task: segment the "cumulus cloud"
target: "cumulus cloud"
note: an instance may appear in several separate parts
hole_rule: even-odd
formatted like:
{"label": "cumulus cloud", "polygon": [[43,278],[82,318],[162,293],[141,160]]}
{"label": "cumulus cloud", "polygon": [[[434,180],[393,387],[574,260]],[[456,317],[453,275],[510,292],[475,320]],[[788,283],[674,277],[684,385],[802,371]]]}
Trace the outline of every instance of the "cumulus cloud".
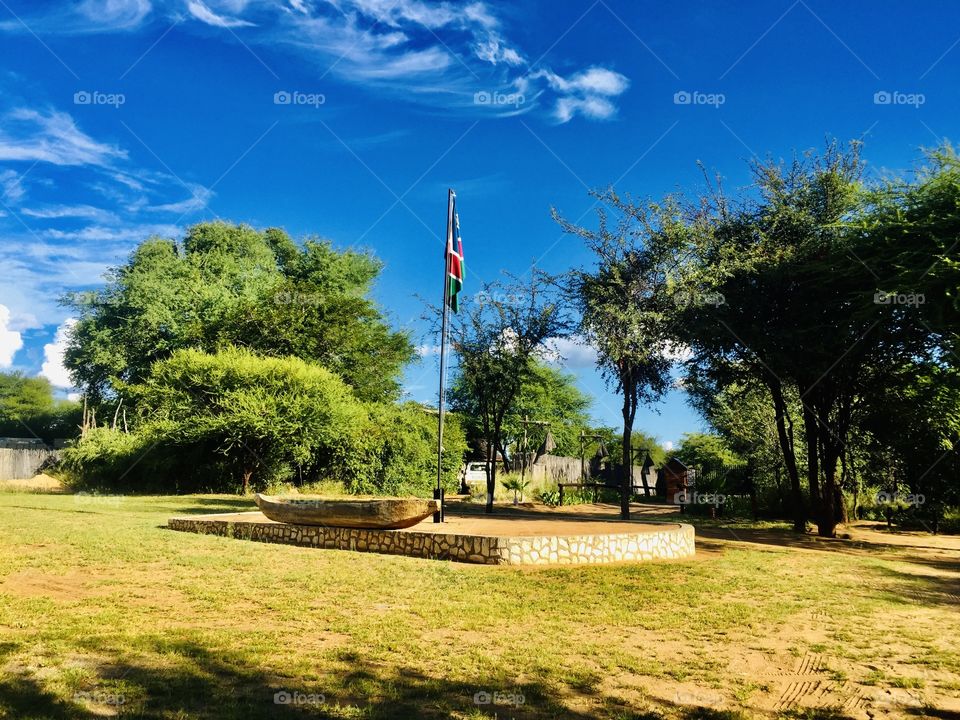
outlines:
{"label": "cumulus cloud", "polygon": [[23,340],[20,332],[16,331],[10,329],[11,314],[9,309],[4,305],[0,305],[0,368],[6,368],[12,365],[14,356],[23,346]]}
{"label": "cumulus cloud", "polygon": [[532,73],[518,80],[517,86],[523,94],[530,93],[544,83],[557,95],[553,110],[553,116],[560,123],[566,123],[578,114],[588,118],[601,120],[610,118],[616,114],[617,108],[612,99],[623,94],[630,87],[629,79],[620,73],[601,67],[592,67],[565,77],[546,69]]}
{"label": "cumulus cloud", "polygon": [[55,386],[61,388],[70,388],[75,387],[64,364],[64,356],[67,346],[70,331],[76,323],[76,319],[68,318],[57,329],[53,342],[44,345],[44,360],[39,375],[46,378]]}

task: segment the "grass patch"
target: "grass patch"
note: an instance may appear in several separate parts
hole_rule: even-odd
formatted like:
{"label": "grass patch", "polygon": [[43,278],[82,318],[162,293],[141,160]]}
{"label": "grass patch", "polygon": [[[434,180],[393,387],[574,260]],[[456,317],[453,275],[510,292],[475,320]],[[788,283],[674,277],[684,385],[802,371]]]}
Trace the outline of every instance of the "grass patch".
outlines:
{"label": "grass patch", "polygon": [[[251,500],[228,496],[145,497],[2,494],[0,508],[0,717],[46,719],[123,715],[150,719],[369,718],[736,718],[767,714],[783,688],[770,678],[789,672],[809,651],[823,654],[822,679],[882,687],[923,688],[929,702],[940,688],[955,688],[960,680],[960,659],[949,642],[960,633],[955,604],[916,601],[925,582],[900,554],[896,558],[713,541],[708,553],[686,562],[540,568],[495,568],[341,551],[322,551],[174,532],[164,528],[170,515],[251,510]],[[901,673],[917,656],[938,660],[924,665],[926,683]],[[810,620],[813,608],[830,608],[827,618]],[[868,669],[881,656],[883,670]]]}

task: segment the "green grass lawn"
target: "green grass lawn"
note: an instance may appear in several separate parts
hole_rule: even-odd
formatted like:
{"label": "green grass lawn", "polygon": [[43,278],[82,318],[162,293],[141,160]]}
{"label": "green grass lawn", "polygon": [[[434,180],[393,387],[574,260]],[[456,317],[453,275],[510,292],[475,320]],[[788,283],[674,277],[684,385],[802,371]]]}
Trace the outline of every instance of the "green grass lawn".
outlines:
{"label": "green grass lawn", "polygon": [[[250,500],[223,496],[104,498],[4,493],[0,497],[0,718],[90,718],[114,715],[149,718],[531,718],[868,717],[944,717],[960,708],[960,595],[957,552],[840,542],[792,548],[789,532],[768,526],[757,544],[740,527],[725,540],[721,529],[706,529],[695,560],[672,563],[551,568],[486,567],[392,556],[308,549],[173,532],[163,526],[170,515],[252,509]],[[298,693],[302,703],[276,704],[276,692]],[[500,704],[474,702],[482,692],[499,693]]]}

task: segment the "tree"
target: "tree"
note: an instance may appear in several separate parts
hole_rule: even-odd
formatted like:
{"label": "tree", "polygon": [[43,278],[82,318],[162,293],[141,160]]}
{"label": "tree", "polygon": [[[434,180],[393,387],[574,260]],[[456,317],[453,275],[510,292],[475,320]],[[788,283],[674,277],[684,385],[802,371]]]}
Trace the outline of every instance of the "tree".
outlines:
{"label": "tree", "polygon": [[845,149],[831,143],[820,157],[810,156],[785,165],[772,162],[754,164],[755,192],[734,209],[722,198],[710,200],[714,212],[689,253],[695,257],[696,276],[725,301],[707,310],[692,303],[677,326],[686,330],[681,339],[693,348],[692,365],[705,381],[721,388],[732,384],[762,383],[769,391],[781,452],[791,481],[795,530],[804,531],[807,516],[801,491],[794,424],[789,399],[795,392],[805,439],[806,479],[814,518],[821,535],[832,536],[844,510],[839,479],[844,450],[852,433],[854,411],[890,377],[889,370],[912,356],[928,356],[929,337],[904,320],[903,313],[875,302],[876,281],[858,257],[860,217],[871,212],[860,181],[861,165],[857,144]]}
{"label": "tree", "polygon": [[22,437],[37,438],[48,441],[58,438],[67,438],[75,436],[79,432],[80,410],[78,403],[55,399],[52,384],[44,377],[27,377],[18,372],[0,374],[0,435],[10,437]]}
{"label": "tree", "polygon": [[[605,379],[622,397],[623,434],[621,439],[622,457],[629,459],[633,424],[639,404],[655,401],[668,389],[671,362],[664,351],[669,340],[670,254],[662,252],[669,243],[652,241],[657,236],[669,235],[677,225],[676,207],[669,202],[644,207],[618,195],[612,189],[594,195],[623,214],[614,228],[609,227],[606,212],[600,209],[598,230],[591,230],[573,225],[554,212],[555,217],[565,231],[583,239],[596,258],[595,268],[572,270],[565,279],[566,291],[580,311],[579,337],[597,349],[599,367]],[[621,517],[629,520],[632,488],[632,464],[625,460],[621,481]]]}
{"label": "tree", "polygon": [[[736,382],[720,387],[704,384],[689,375],[684,386],[691,403],[735,454],[746,461],[750,469],[751,482],[758,492],[764,493],[758,503],[765,503],[762,509],[776,517],[791,517],[790,510],[795,504],[791,496],[790,477],[784,486],[785,467],[777,432],[777,423],[767,387],[755,381]],[[795,392],[789,391],[785,401],[788,417],[800,417],[800,405]],[[803,455],[804,436],[801,429],[795,434],[790,432],[796,454]]]}
{"label": "tree", "polygon": [[689,467],[721,467],[735,464],[741,461],[720,436],[715,434],[695,432],[697,433],[685,433],[681,439],[675,455],[685,464]]}
{"label": "tree", "polygon": [[146,379],[154,362],[168,357],[177,350],[191,348],[213,353],[227,345],[243,346],[269,357],[294,356],[324,365],[342,377],[363,400],[391,400],[399,395],[399,371],[414,355],[407,334],[392,332],[367,294],[382,265],[368,253],[334,250],[329,242],[311,239],[299,247],[281,230],[275,228],[260,232],[248,226],[213,222],[192,226],[181,243],[159,238],[148,239],[135,250],[127,263],[110,271],[104,289],[66,296],[65,301],[78,314],[64,362],[94,402],[115,393],[119,383],[135,384]]}
{"label": "tree", "polygon": [[[528,425],[527,432],[530,453],[535,451],[549,430],[556,444],[553,454],[573,456],[579,454],[579,432],[589,428],[588,410],[592,399],[577,386],[576,377],[547,362],[534,360],[529,375],[522,384],[512,405],[504,419],[502,440],[504,444],[499,450],[505,454],[507,448],[520,442],[524,435],[523,418],[547,423],[539,426]],[[451,406],[463,412],[468,424],[468,431],[474,441],[482,437],[479,427],[479,416],[475,414],[476,404],[465,388],[462,376],[458,375],[453,380],[449,395]]]}
{"label": "tree", "polygon": [[527,286],[515,282],[513,287],[487,286],[479,301],[475,299],[464,303],[460,313],[451,317],[451,346],[457,357],[457,378],[452,386],[459,389],[451,398],[453,406],[475,416],[486,451],[487,469],[487,497],[486,512],[492,512],[497,470],[495,450],[503,446],[504,423],[524,385],[531,382],[536,372],[536,361],[544,355],[546,340],[564,335],[569,330],[565,310],[556,300],[545,294],[541,276],[534,271]]}
{"label": "tree", "polygon": [[168,446],[201,446],[221,455],[240,478],[243,492],[247,491],[256,472],[266,477],[276,477],[280,471],[295,467],[311,466],[336,477],[340,464],[360,452],[364,426],[367,420],[366,410],[356,401],[349,387],[330,371],[295,358],[263,358],[246,349],[229,348],[213,355],[196,350],[180,350],[155,363],[143,384],[122,386],[123,392],[136,400],[144,422],[143,434]]}

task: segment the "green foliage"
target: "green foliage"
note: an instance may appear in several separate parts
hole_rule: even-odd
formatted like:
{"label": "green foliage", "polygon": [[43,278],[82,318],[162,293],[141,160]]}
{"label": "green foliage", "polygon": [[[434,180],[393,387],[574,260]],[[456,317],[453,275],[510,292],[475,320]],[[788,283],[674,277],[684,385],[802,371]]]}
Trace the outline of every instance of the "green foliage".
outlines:
{"label": "green foliage", "polygon": [[58,469],[68,484],[77,489],[92,489],[137,487],[144,490],[163,490],[163,472],[156,466],[162,455],[145,435],[128,433],[103,427],[89,430],[83,439],[64,449],[61,453]]}
{"label": "green foliage", "polygon": [[[556,444],[552,454],[573,456],[579,451],[579,431],[588,429],[589,421],[588,412],[592,399],[578,387],[576,376],[546,363],[537,361],[533,363],[530,375],[522,385],[513,405],[504,422],[504,435],[507,444],[519,441],[524,434],[520,422],[524,417],[549,423],[549,429]],[[546,429],[529,426],[528,437],[530,452],[535,452],[545,436]]]}
{"label": "green foliage", "polygon": [[[524,418],[547,422],[556,445],[551,454],[573,456],[579,454],[579,435],[581,430],[589,430],[588,412],[592,398],[577,387],[577,377],[543,361],[532,360],[529,375],[524,378],[517,395],[504,418],[502,433],[505,447],[514,447],[517,453],[524,434],[522,422]],[[475,406],[466,390],[462,375],[456,375],[448,395],[452,406],[470,412],[464,416],[469,437],[475,441],[482,436],[479,425],[481,420],[474,414]],[[545,437],[548,427],[529,425],[527,431],[529,452],[535,452]]]}
{"label": "green foliage", "polygon": [[[587,430],[588,434],[601,435],[600,439],[589,439],[585,444],[584,456],[588,460],[593,457],[598,449],[601,440],[608,453],[608,462],[615,464],[621,464],[623,454],[621,441],[623,433],[611,427],[600,427]],[[633,463],[638,466],[642,464],[645,455],[649,454],[656,467],[661,467],[668,459],[668,453],[654,435],[641,430],[636,429],[631,431],[631,445],[633,452]],[[579,445],[573,455],[579,457]]]}
{"label": "green foliage", "polygon": [[9,437],[39,438],[48,441],[59,438],[74,437],[79,431],[81,408],[76,402],[55,399],[52,384],[44,377],[26,377],[21,373],[9,373],[0,373],[0,436]]}
{"label": "green foliage", "polygon": [[[451,342],[457,357],[459,378],[455,380],[451,405],[465,415],[476,419],[476,427],[485,444],[488,462],[492,460],[496,451],[504,447],[504,425],[506,416],[514,406],[522,387],[533,379],[537,359],[543,354],[545,340],[564,335],[568,325],[565,308],[554,299],[546,295],[543,279],[538,273],[532,273],[529,285],[504,288],[492,285],[486,286],[482,301],[467,302],[451,322]],[[488,512],[492,512],[496,481],[497,463],[492,463],[487,483]]]}
{"label": "green foliage", "polygon": [[231,348],[212,355],[195,350],[177,350],[168,359],[156,362],[144,384],[122,387],[125,394],[135,399],[144,423],[145,435],[171,446],[204,446],[223,456],[245,486],[256,472],[260,481],[291,475],[294,469],[310,474],[335,473],[354,456],[360,428],[366,420],[366,411],[356,400],[349,387],[330,371],[295,358],[262,358],[247,350]]}
{"label": "green foliage", "polygon": [[531,485],[531,479],[523,479],[517,476],[513,476],[505,480],[501,483],[505,489],[514,493],[514,502],[516,503],[519,495],[519,500],[522,501],[525,490]]}
{"label": "green foliage", "polygon": [[[142,491],[238,490],[250,486],[261,488],[287,482],[299,485],[333,480],[352,493],[429,496],[436,483],[436,416],[411,403],[401,406],[361,403],[337,376],[321,367],[293,358],[263,358],[247,350],[231,348],[213,355],[184,349],[155,364],[145,383],[121,387],[125,395],[135,399],[142,417],[137,431],[130,434],[99,428],[64,453],[63,468],[75,485],[90,487],[119,487]],[[450,491],[454,491],[466,444],[457,416],[447,416],[442,484]]]}
{"label": "green foliage", "polygon": [[554,490],[544,490],[539,493],[538,499],[545,505],[552,507],[556,507],[560,505],[559,489]]}
{"label": "green foliage", "polygon": [[718,435],[707,433],[685,433],[682,437],[679,446],[674,455],[689,467],[713,468],[734,465],[743,462],[727,445],[724,439]]}
{"label": "green foliage", "polygon": [[[597,349],[599,368],[606,381],[622,398],[622,418],[621,457],[629,455],[633,447],[631,437],[638,406],[658,400],[669,389],[671,361],[666,351],[670,340],[672,305],[670,268],[676,261],[671,242],[657,240],[662,237],[672,238],[675,230],[684,226],[677,216],[677,208],[669,199],[662,204],[639,204],[610,190],[592,193],[598,203],[613,208],[620,217],[612,228],[605,209],[598,210],[599,228],[593,230],[575,225],[554,214],[564,231],[582,238],[597,261],[592,269],[573,269],[566,275],[566,289],[580,313],[579,335]],[[629,519],[630,470],[624,461],[621,479],[621,517]]]}
{"label": "green foliage", "polygon": [[367,294],[382,266],[371,255],[350,251],[338,252],[326,241],[308,240],[301,248],[279,228],[259,232],[247,226],[213,222],[190,227],[182,243],[159,238],[144,240],[124,265],[110,271],[105,289],[71,295],[65,300],[80,317],[71,334],[65,362],[94,400],[114,393],[121,384],[137,384],[148,378],[152,364],[183,348],[214,352],[229,344],[247,347],[263,355],[279,357],[293,355],[325,366],[342,377],[363,400],[383,400],[397,397],[400,368],[414,356],[406,334],[392,332]]}
{"label": "green foliage", "polygon": [[[437,442],[437,415],[418,404],[410,402],[402,405],[379,405],[372,408],[370,425],[375,461],[371,466],[372,472],[349,486],[352,491],[430,497],[437,480],[436,452]],[[459,475],[467,448],[466,436],[459,418],[455,413],[446,413],[444,421],[444,451],[442,457],[442,485],[448,493],[457,492],[459,485]]]}

